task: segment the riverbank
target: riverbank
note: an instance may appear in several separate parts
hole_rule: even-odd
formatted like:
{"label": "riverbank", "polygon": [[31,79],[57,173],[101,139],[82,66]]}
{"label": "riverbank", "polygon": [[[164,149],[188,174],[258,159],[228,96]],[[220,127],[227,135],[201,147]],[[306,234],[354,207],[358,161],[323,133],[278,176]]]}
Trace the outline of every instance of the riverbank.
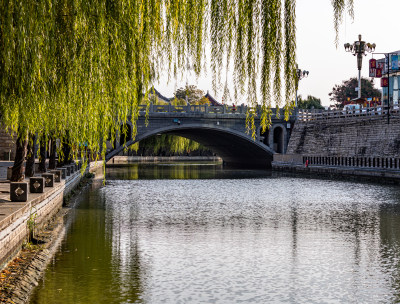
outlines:
{"label": "riverbank", "polygon": [[274,161],[272,164],[273,171],[277,171],[298,173],[304,176],[312,177],[316,178],[320,177],[327,178],[343,178],[353,180],[359,180],[377,182],[381,183],[385,182],[389,183],[400,184],[400,170],[396,169],[386,168],[355,167],[335,165],[319,165],[311,164],[307,165],[300,163],[295,163],[278,161]]}
{"label": "riverbank", "polygon": [[[17,203],[8,201],[9,194],[1,192],[0,205],[0,258],[2,271],[0,277],[0,303],[25,303],[31,291],[38,283],[44,269],[50,261],[59,243],[63,237],[65,229],[65,216],[70,208],[62,208],[63,200],[68,196],[74,193],[75,189],[80,188],[88,182],[78,170],[52,188],[46,187],[43,194],[30,194],[27,203]],[[29,220],[34,223],[36,233],[34,241],[30,243],[25,242],[29,233],[28,224]],[[94,172],[102,168],[102,162],[89,163],[86,173]],[[9,183],[1,183],[2,188],[9,187]]]}
{"label": "riverbank", "polygon": [[114,156],[111,160],[107,162],[107,166],[119,165],[123,165],[133,163],[155,163],[188,162],[222,162],[223,161],[220,157],[216,156],[164,156],[166,157],[160,156]]}

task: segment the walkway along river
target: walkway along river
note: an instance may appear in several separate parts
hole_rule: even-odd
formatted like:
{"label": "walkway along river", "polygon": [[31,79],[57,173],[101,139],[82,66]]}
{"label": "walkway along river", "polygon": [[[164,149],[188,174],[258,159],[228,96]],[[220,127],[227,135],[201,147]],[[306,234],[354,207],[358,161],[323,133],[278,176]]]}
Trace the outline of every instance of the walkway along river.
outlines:
{"label": "walkway along river", "polygon": [[107,185],[96,184],[82,197],[66,236],[53,262],[48,268],[43,280],[32,296],[31,303],[391,303],[400,301],[400,225],[400,193],[396,186],[333,180],[308,179],[266,171],[228,171],[216,165],[176,164],[138,165],[120,168],[107,168]]}

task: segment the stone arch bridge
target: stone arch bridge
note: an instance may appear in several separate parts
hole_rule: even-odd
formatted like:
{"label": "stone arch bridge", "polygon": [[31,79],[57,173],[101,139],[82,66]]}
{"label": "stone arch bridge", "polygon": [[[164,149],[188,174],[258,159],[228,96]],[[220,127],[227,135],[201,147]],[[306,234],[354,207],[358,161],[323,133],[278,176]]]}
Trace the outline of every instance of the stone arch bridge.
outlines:
{"label": "stone arch bridge", "polygon": [[246,131],[246,114],[247,109],[244,105],[236,107],[227,106],[190,105],[184,106],[162,105],[150,105],[148,112],[148,123],[146,127],[146,104],[139,108],[139,116],[136,123],[137,131],[136,137],[132,138],[132,123],[128,120],[127,127],[128,131],[125,135],[120,130],[120,135],[114,144],[115,148],[107,150],[106,161],[117,155],[127,147],[146,138],[161,134],[173,134],[194,140],[214,152],[223,159],[224,163],[230,166],[241,167],[269,168],[273,159],[273,154],[278,153],[285,154],[294,122],[294,115],[289,121],[285,121],[283,111],[277,117],[276,110],[272,108],[272,126],[265,133],[261,133],[259,114],[255,121],[257,132],[255,141]]}

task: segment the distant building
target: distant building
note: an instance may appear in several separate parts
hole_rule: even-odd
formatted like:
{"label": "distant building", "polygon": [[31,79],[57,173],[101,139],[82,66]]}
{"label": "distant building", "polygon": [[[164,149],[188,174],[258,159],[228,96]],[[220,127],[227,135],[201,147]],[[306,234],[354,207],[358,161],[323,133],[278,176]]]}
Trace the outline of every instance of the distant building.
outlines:
{"label": "distant building", "polygon": [[[383,103],[387,105],[388,97],[391,105],[395,104],[399,104],[399,96],[400,74],[400,50],[390,53],[388,57],[380,59],[376,61],[378,67],[382,69],[382,76],[381,80],[382,92],[382,99]],[[389,79],[387,80],[388,75],[389,75]]]}
{"label": "distant building", "polygon": [[207,93],[204,97],[208,99],[210,103],[210,105],[215,106],[221,106],[222,104],[220,103],[208,93],[210,92],[208,90]]}
{"label": "distant building", "polygon": [[[174,100],[175,97],[168,98],[161,94],[158,90],[153,87],[152,87],[149,93],[149,96],[155,96],[158,100],[159,101],[167,103],[167,104]],[[207,93],[204,97],[208,99],[210,103],[210,105],[215,106],[221,106],[222,104],[223,103],[219,103],[214,97],[210,95],[209,91],[207,91]]]}
{"label": "distant building", "polygon": [[149,97],[154,96],[157,100],[168,104],[169,103],[174,99],[174,97],[170,98],[168,98],[163,95],[157,90],[153,87],[150,89],[149,96]]}

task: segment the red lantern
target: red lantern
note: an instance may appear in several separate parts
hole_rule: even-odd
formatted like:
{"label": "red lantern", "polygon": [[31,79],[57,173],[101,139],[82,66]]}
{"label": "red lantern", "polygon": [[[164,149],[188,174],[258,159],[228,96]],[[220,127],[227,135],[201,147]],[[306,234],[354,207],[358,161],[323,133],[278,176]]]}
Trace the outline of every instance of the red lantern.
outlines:
{"label": "red lantern", "polygon": [[382,79],[381,77],[381,87],[388,87],[389,83],[389,79],[387,77],[383,77]]}
{"label": "red lantern", "polygon": [[376,59],[370,59],[369,62],[369,68],[371,69],[375,69],[376,67]]}
{"label": "red lantern", "polygon": [[382,77],[382,68],[376,68],[375,71],[375,77],[380,78]]}

